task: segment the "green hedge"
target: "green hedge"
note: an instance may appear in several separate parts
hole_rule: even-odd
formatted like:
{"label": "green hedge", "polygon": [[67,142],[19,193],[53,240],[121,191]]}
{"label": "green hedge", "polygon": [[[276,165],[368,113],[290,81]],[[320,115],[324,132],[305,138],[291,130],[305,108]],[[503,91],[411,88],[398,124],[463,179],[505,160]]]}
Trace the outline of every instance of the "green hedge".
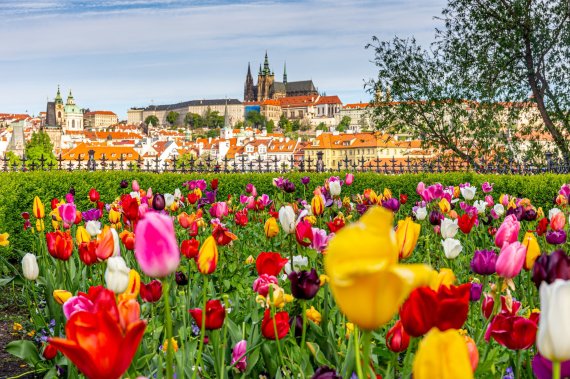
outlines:
{"label": "green hedge", "polygon": [[[89,189],[93,187],[100,191],[102,201],[111,202],[123,191],[119,186],[120,181],[137,179],[142,188],[152,187],[155,192],[173,192],[175,188],[182,188],[182,183],[188,180],[202,178],[209,181],[214,178],[219,178],[219,199],[226,199],[228,194],[238,195],[243,193],[245,185],[249,182],[255,183],[259,194],[266,193],[273,197],[275,191],[271,179],[279,175],[272,173],[262,174],[185,174],[165,173],[161,174],[129,172],[48,172],[0,173],[0,232],[8,232],[10,236],[10,247],[7,253],[14,258],[20,256],[22,251],[29,251],[31,244],[31,236],[23,231],[23,223],[20,214],[25,211],[32,212],[33,199],[36,195],[40,197],[46,206],[46,215],[50,209],[50,200],[55,197],[62,198],[72,185],[76,191],[76,203],[79,210],[86,210],[92,206],[87,197]],[[404,193],[409,195],[409,205],[420,199],[415,192],[416,184],[421,180],[428,184],[439,182],[445,185],[455,185],[465,182],[478,186],[480,195],[480,184],[487,181],[495,184],[493,194],[507,193],[521,197],[529,197],[536,206],[541,206],[548,210],[552,205],[552,201],[561,185],[570,181],[570,175],[560,175],[548,174],[536,176],[498,175],[482,175],[470,173],[413,174],[391,176],[368,173],[356,174],[353,186],[343,188],[343,195],[354,195],[369,187],[381,192],[385,188],[390,188],[394,194]],[[306,173],[288,173],[283,175],[297,185],[297,197],[303,197],[303,188],[299,181]],[[316,185],[320,185],[330,175],[312,173],[307,198]]]}

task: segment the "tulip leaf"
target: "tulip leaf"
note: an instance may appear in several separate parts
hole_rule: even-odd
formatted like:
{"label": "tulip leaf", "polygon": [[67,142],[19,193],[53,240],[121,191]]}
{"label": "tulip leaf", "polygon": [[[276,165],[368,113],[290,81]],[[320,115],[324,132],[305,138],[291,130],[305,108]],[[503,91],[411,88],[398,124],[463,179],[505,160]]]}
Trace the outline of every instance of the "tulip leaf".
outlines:
{"label": "tulip leaf", "polygon": [[29,364],[34,365],[40,361],[39,353],[36,346],[33,342],[26,340],[19,340],[17,341],[12,341],[6,345],[5,350],[9,353],[23,360]]}
{"label": "tulip leaf", "polygon": [[15,278],[14,276],[12,277],[0,278],[0,287],[4,286],[12,282]]}
{"label": "tulip leaf", "polygon": [[325,356],[321,350],[318,344],[310,342],[306,342],[310,352],[311,352],[316,361],[320,366],[324,365],[329,366],[331,366],[331,363],[327,360]]}

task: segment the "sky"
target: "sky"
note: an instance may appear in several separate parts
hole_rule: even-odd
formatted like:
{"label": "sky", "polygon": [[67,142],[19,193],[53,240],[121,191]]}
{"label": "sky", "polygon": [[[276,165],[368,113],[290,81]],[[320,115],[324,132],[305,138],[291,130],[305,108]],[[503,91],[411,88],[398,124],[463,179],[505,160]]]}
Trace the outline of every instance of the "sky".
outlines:
{"label": "sky", "polygon": [[124,120],[128,108],[178,102],[196,99],[235,98],[242,100],[247,64],[251,62],[255,82],[258,68],[266,51],[277,80],[281,81],[285,61],[289,81],[312,79],[320,92],[339,96],[343,103],[368,102],[370,98],[364,88],[364,82],[376,76],[372,50],[364,48],[374,35],[386,41],[395,36],[416,38],[420,43],[429,44],[433,39],[436,22],[432,17],[440,14],[445,0],[149,0],[0,0],[0,113],[26,113],[35,115],[46,109],[46,101],[54,98],[59,84],[65,100],[70,88],[79,107],[95,110],[112,110]]}

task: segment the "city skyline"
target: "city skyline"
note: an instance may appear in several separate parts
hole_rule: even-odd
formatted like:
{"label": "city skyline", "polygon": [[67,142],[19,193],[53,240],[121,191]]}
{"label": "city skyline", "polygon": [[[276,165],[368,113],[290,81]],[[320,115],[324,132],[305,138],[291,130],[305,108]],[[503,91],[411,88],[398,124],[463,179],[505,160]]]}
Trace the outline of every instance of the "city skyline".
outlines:
{"label": "city skyline", "polygon": [[79,107],[112,110],[124,120],[128,108],[208,98],[243,98],[244,79],[249,61],[254,71],[261,62],[267,49],[271,67],[280,78],[285,60],[290,80],[312,79],[320,92],[337,95],[346,103],[370,100],[363,87],[364,81],[374,77],[373,51],[363,49],[374,35],[386,40],[395,35],[415,36],[420,42],[426,43],[431,39],[436,22],[432,19],[445,4],[441,1],[356,1],[345,4],[327,0],[281,1],[197,1],[106,0],[95,3],[71,0],[17,1],[2,2],[0,13],[6,20],[0,28],[0,32],[6,37],[0,63],[0,77],[4,90],[0,95],[0,112],[36,114],[45,110],[46,99],[52,100],[59,84],[64,94],[72,89]]}

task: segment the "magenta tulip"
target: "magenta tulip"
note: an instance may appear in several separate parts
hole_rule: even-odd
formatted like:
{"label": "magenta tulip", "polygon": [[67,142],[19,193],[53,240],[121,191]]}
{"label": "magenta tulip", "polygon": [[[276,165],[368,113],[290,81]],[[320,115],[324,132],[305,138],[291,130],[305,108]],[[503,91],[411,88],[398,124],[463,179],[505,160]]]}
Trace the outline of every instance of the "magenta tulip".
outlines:
{"label": "magenta tulip", "polygon": [[228,207],[226,202],[217,202],[213,204],[212,205],[209,211],[210,215],[215,218],[221,219],[226,216],[227,216],[229,212]]}
{"label": "magenta tulip", "polygon": [[65,224],[70,225],[74,223],[76,216],[76,207],[74,203],[67,203],[59,206],[58,209],[60,216],[62,220]]}
{"label": "magenta tulip", "polygon": [[505,218],[503,222],[497,231],[495,237],[495,245],[501,249],[505,243],[509,244],[514,242],[518,240],[518,236],[520,228],[520,223],[517,219],[516,216],[511,214]]}
{"label": "magenta tulip", "polygon": [[509,244],[505,244],[502,248],[496,263],[496,271],[499,276],[505,278],[514,278],[519,274],[524,264],[526,257],[526,247],[516,240],[515,242]]}
{"label": "magenta tulip", "polygon": [[353,183],[354,179],[354,175],[350,173],[347,173],[345,179],[345,183],[348,187],[349,186]]}
{"label": "magenta tulip", "polygon": [[175,234],[172,218],[166,215],[155,212],[148,212],[138,223],[135,230],[135,256],[139,264],[142,271],[148,276],[156,278],[161,278],[175,272],[180,262],[180,253]]}

